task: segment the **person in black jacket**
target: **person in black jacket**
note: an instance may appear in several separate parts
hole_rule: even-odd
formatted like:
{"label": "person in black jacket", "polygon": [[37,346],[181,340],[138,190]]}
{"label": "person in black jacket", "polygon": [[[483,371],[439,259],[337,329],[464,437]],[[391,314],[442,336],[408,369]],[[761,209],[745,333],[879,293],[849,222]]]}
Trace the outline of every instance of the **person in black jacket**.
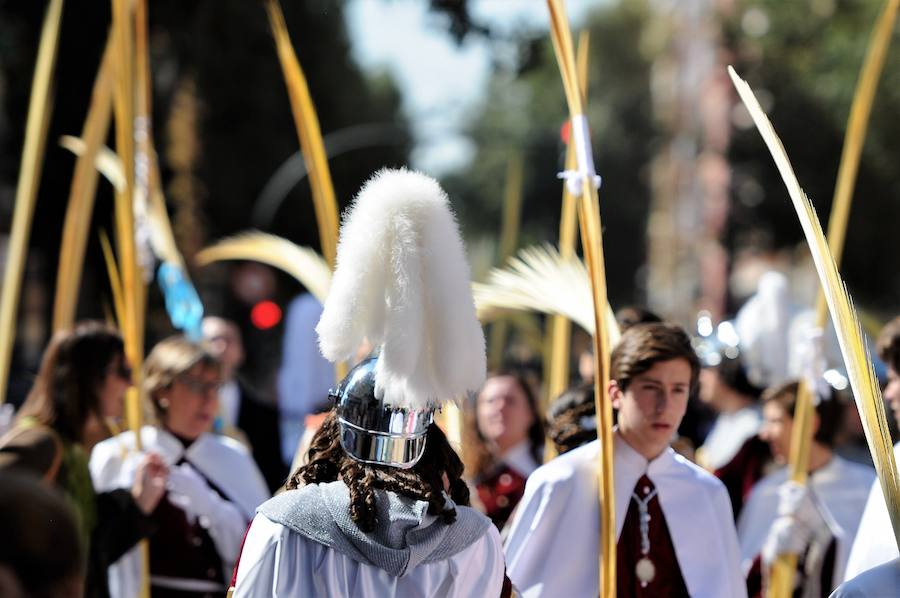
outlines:
{"label": "person in black jacket", "polygon": [[131,372],[125,358],[122,338],[116,331],[100,323],[88,322],[54,336],[45,352],[39,373],[30,393],[17,416],[15,427],[0,439],[0,470],[25,473],[41,478],[58,489],[74,508],[82,546],[88,555],[85,597],[108,597],[107,567],[154,530],[149,515],[156,507],[165,492],[168,469],[157,455],[147,455],[137,467],[134,484],[129,488],[100,493],[95,492],[88,468],[88,457],[93,446],[103,435],[104,419],[122,416],[124,393],[130,384]]}
{"label": "person in black jacket", "polygon": [[221,431],[249,444],[254,460],[265,478],[269,490],[273,492],[282,486],[287,479],[288,469],[281,457],[281,440],[278,411],[274,405],[267,404],[237,373],[244,360],[244,349],[240,332],[235,323],[220,317],[205,317],[202,326],[204,338],[208,342],[210,352],[219,360],[221,367],[222,386],[219,392],[220,404]]}

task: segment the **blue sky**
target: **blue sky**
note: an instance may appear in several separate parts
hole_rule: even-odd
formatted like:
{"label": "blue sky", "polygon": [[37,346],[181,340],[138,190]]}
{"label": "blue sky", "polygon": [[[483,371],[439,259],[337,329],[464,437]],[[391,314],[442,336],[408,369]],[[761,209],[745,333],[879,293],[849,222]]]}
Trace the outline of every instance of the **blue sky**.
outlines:
{"label": "blue sky", "polygon": [[[429,12],[426,0],[352,0],[346,4],[345,15],[355,60],[366,70],[386,70],[392,74],[403,95],[404,109],[411,120],[416,141],[411,158],[411,166],[437,176],[465,164],[475,153],[471,143],[460,131],[468,113],[476,107],[482,98],[488,82],[494,52],[499,51],[478,35],[469,35],[462,45],[457,45],[442,24],[443,15]],[[546,31],[549,18],[545,2],[538,0],[470,0],[472,18],[501,32],[510,33],[520,30]],[[569,0],[566,4],[572,30],[579,26],[587,12],[608,0]]]}

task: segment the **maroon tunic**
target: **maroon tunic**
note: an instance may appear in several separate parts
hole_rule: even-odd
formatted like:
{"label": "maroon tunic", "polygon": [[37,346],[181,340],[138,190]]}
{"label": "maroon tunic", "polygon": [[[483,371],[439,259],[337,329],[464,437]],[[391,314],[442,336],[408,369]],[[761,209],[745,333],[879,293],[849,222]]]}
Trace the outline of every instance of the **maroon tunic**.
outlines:
{"label": "maroon tunic", "polygon": [[722,481],[728,491],[732,504],[734,519],[737,520],[745,502],[755,484],[766,474],[766,469],[772,462],[772,456],[769,444],[756,435],[746,441],[729,463],[724,465],[715,471],[714,475]]}
{"label": "maroon tunic", "polygon": [[[655,576],[649,583],[643,584],[637,576],[636,566],[643,557],[638,504],[633,498],[629,501],[627,513],[617,545],[617,592],[620,597],[654,598],[664,596],[672,598],[689,596],[680,568],[675,550],[657,495],[648,502],[650,548],[647,556],[655,567]],[[655,487],[651,480],[645,474],[637,482],[634,493],[641,497],[649,496]]]}
{"label": "maroon tunic", "polygon": [[484,506],[486,515],[492,520],[498,529],[502,529],[524,494],[526,478],[504,464],[501,468],[479,481],[476,486],[479,499]]}

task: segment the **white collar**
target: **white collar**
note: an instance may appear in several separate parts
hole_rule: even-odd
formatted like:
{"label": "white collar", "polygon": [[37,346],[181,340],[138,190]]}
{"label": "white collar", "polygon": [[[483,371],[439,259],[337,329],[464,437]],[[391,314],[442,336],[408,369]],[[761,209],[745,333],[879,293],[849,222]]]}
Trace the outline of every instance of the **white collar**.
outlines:
{"label": "white collar", "polygon": [[186,449],[179,440],[166,430],[153,426],[146,426],[141,430],[145,450],[151,450],[160,454],[168,466],[173,466],[184,457],[205,477],[213,483],[244,511],[245,515],[251,518],[257,506],[268,498],[268,493],[261,476],[252,459],[238,442],[226,437],[205,433],[200,436]]}
{"label": "white collar", "polygon": [[631,474],[637,473],[635,481],[641,476],[645,474],[652,479],[654,473],[660,473],[670,466],[675,452],[669,445],[656,457],[649,460],[630,445],[621,435],[617,426],[614,430],[614,445],[615,465],[617,469],[621,468]]}
{"label": "white collar", "polygon": [[527,478],[539,465],[534,458],[531,449],[531,443],[527,438],[507,451],[501,459],[503,463],[524,477]]}

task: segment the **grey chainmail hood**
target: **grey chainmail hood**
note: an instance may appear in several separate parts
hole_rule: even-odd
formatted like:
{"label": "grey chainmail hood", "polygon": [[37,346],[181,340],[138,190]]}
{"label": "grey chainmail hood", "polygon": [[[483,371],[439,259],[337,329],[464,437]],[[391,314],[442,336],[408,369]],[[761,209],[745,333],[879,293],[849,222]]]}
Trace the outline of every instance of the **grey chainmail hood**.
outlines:
{"label": "grey chainmail hood", "polygon": [[482,537],[491,524],[490,520],[472,508],[456,506],[457,518],[453,524],[445,524],[440,518],[427,513],[428,503],[381,490],[376,490],[376,529],[370,533],[363,533],[350,518],[349,490],[342,481],[310,485],[283,493],[269,500],[258,508],[259,513],[303,536],[347,556],[356,561],[377,567],[399,578],[419,565],[445,560],[460,552]]}

